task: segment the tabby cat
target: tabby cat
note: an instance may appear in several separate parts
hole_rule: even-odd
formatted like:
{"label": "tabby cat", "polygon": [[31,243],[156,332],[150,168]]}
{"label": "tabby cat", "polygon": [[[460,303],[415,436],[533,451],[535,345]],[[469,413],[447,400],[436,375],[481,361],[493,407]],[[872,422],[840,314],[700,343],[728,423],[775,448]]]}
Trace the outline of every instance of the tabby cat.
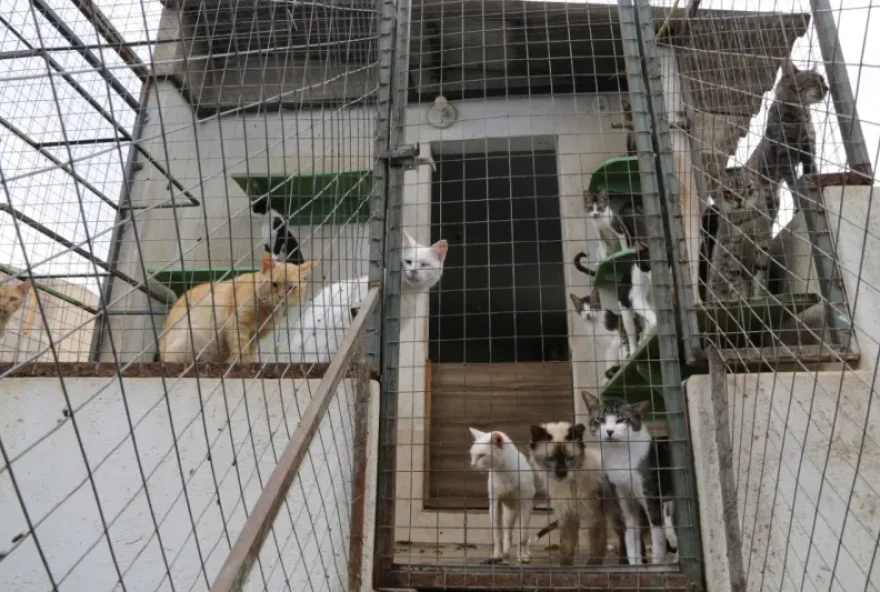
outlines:
{"label": "tabby cat", "polygon": [[742,300],[763,297],[767,294],[768,271],[770,257],[768,250],[772,234],[773,221],[767,209],[769,197],[776,185],[750,171],[739,169],[728,171],[723,175],[713,196],[718,210],[718,229],[712,252],[706,297],[710,301]]}
{"label": "tabby cat", "polygon": [[768,207],[771,218],[775,219],[779,206],[778,182],[785,181],[790,190],[794,191],[798,165],[803,164],[803,175],[815,174],[815,134],[810,115],[810,106],[824,101],[829,89],[822,75],[814,69],[800,71],[789,59],[783,63],[781,78],[776,88],[774,101],[769,108],[765,132],[758,146],[746,164],[746,168],[757,172],[774,183],[774,189],[769,195]]}

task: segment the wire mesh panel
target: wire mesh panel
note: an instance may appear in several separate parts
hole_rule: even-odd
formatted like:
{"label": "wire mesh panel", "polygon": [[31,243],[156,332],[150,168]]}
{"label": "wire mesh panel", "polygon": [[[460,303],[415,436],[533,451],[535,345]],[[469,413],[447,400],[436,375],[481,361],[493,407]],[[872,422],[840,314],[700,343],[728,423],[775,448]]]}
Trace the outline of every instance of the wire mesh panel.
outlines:
{"label": "wire mesh panel", "polygon": [[677,588],[699,580],[699,549],[682,400],[673,272],[666,255],[670,242],[652,132],[651,109],[639,58],[639,32],[632,19],[626,31],[618,6],[544,2],[426,2],[413,3],[399,50],[407,54],[405,90],[409,101],[398,122],[401,145],[418,147],[419,158],[388,197],[389,217],[389,262],[399,264],[404,281],[411,260],[393,236],[405,232],[442,255],[442,274],[434,287],[401,285],[398,309],[386,309],[386,321],[378,500],[376,583],[386,587],[460,589]]}
{"label": "wire mesh panel", "polygon": [[[692,308],[702,342],[686,384],[693,435],[706,446],[694,449],[702,524],[721,525],[712,531],[702,529],[704,548],[729,558],[721,570],[706,564],[707,580],[724,571],[724,578],[741,589],[877,590],[879,585],[876,566],[876,518],[862,500],[875,497],[880,485],[867,467],[876,465],[880,448],[870,420],[875,410],[876,335],[863,310],[876,307],[868,263],[873,249],[873,193],[878,135],[866,89],[874,83],[876,62],[868,50],[877,31],[869,17],[871,6],[817,1],[780,4],[765,2],[692,4],[657,42],[672,137],[670,149],[681,184],[683,234],[689,245],[686,266],[697,287]],[[711,8],[748,9],[749,13],[711,13]]]}
{"label": "wire mesh panel", "polygon": [[[383,211],[374,184],[379,18],[374,2],[96,1],[38,0],[0,3],[0,192],[0,454],[0,567],[0,588],[12,590],[203,590],[212,589],[340,590],[361,585],[367,402],[376,377],[365,367],[365,331],[379,298],[380,282],[370,285],[371,225],[381,227]],[[233,565],[235,581],[217,579]],[[246,561],[233,552],[246,546]]]}

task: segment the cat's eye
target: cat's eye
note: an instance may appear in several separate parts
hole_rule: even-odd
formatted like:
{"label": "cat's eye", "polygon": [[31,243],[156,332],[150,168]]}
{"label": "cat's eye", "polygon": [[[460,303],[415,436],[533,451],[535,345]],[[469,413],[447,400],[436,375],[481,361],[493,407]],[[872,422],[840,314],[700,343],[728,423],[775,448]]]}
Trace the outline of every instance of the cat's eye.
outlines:
{"label": "cat's eye", "polygon": [[407,265],[412,265],[412,260],[410,259],[404,260],[404,262]]}
{"label": "cat's eye", "polygon": [[272,282],[272,287],[276,289],[279,288],[279,282]]}
{"label": "cat's eye", "polygon": [[429,267],[429,264],[425,262],[422,262],[421,265],[422,268],[426,268]]}
{"label": "cat's eye", "polygon": [[616,424],[621,425],[619,424],[623,424],[627,422],[627,420],[623,418],[619,418],[616,420]]}

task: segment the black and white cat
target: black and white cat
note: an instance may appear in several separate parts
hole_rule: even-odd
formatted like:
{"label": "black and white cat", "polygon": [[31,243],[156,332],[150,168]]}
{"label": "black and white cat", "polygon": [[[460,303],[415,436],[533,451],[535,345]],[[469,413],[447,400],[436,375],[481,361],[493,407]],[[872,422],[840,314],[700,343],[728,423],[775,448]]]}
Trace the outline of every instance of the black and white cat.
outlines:
{"label": "black and white cat", "polygon": [[[614,315],[619,315],[625,334],[628,353],[627,357],[637,350],[642,341],[643,336],[647,335],[656,325],[657,321],[653,306],[653,287],[651,283],[651,267],[650,258],[647,246],[638,239],[633,246],[638,260],[631,266],[626,275],[617,285],[617,293],[618,311],[609,311]],[[596,272],[582,264],[581,259],[586,255],[579,253],[575,260],[575,266],[583,273],[595,278]],[[642,322],[637,322],[636,315],[640,316]],[[606,329],[609,318],[606,314]],[[622,350],[623,339],[620,346]]]}
{"label": "black and white cat", "polygon": [[597,248],[596,256],[600,261],[613,254],[628,247],[631,243],[632,231],[626,227],[622,217],[613,211],[607,189],[603,188],[595,196],[588,190],[584,192],[584,207],[592,224],[594,230],[600,239]]}
{"label": "black and white cat", "polygon": [[[620,368],[621,362],[629,357],[633,352],[621,319],[621,315],[606,309],[603,313],[603,325],[606,331],[614,333],[614,337],[608,349],[606,356],[608,363],[604,374],[607,379],[611,379]],[[594,307],[591,295],[580,298],[570,293],[570,298],[578,315],[586,323],[590,322],[598,307]],[[635,315],[636,332],[641,336],[643,323],[640,316]]]}
{"label": "black and white cat", "polygon": [[298,241],[290,231],[287,221],[284,216],[272,208],[268,196],[263,195],[252,201],[251,208],[254,213],[265,217],[261,231],[261,237],[265,251],[270,253],[275,260],[301,265],[304,261]]}
{"label": "black and white cat", "polygon": [[588,392],[581,390],[581,395],[590,416],[589,429],[594,439],[601,443],[602,471],[619,503],[625,529],[624,538],[629,564],[642,564],[642,547],[641,532],[643,512],[647,516],[651,534],[652,564],[666,562],[667,544],[675,550],[679,546],[671,519],[673,512],[672,502],[669,498],[672,489],[669,471],[661,471],[659,467],[669,465],[660,460],[658,447],[642,419],[651,401],[629,404],[621,399],[608,399],[603,402]]}

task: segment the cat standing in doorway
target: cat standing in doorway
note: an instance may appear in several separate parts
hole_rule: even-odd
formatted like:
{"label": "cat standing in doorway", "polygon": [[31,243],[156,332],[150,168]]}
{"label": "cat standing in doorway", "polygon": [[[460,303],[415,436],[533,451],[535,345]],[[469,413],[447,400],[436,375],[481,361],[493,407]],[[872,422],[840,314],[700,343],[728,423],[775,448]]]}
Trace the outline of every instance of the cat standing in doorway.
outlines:
{"label": "cat standing in doorway", "polygon": [[522,564],[531,561],[528,531],[536,489],[535,473],[524,456],[507,435],[500,431],[483,432],[474,428],[469,428],[474,440],[470,450],[470,462],[473,469],[488,472],[489,513],[493,545],[492,558],[487,563],[496,563],[510,555],[515,524],[519,523],[519,532],[517,538],[517,557]]}
{"label": "cat standing in doorway", "polygon": [[581,395],[590,416],[589,429],[594,439],[601,442],[601,456],[602,470],[619,504],[625,529],[624,537],[627,554],[630,564],[642,564],[641,516],[643,512],[647,516],[651,534],[652,563],[665,563],[668,543],[677,549],[677,538],[671,523],[665,520],[672,515],[671,501],[667,499],[672,490],[668,471],[660,471],[658,449],[642,418],[650,405],[650,400],[630,405],[621,399],[608,399],[601,402],[592,394],[582,390]]}
{"label": "cat standing in doorway", "polygon": [[534,469],[544,489],[548,492],[552,509],[561,531],[560,542],[561,564],[572,565],[578,541],[580,526],[585,526],[588,530],[587,561],[591,564],[602,564],[606,552],[607,530],[602,498],[601,457],[595,449],[586,446],[583,438],[586,427],[581,424],[573,425],[567,422],[553,422],[530,427],[531,433],[529,462]]}

